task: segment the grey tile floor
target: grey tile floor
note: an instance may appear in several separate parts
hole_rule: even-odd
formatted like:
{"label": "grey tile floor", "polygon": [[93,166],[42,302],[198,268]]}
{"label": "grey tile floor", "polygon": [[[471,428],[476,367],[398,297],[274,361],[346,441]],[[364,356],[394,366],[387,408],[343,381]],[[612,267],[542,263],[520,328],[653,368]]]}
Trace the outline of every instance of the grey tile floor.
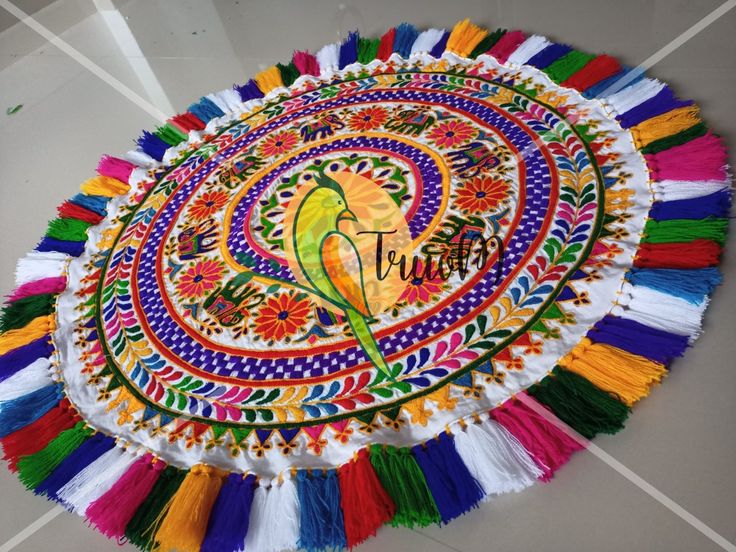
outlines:
{"label": "grey tile floor", "polygon": [[[720,5],[720,0],[565,0],[561,1],[463,0],[318,0],[257,2],[248,0],[18,0],[18,5],[116,78],[166,112],[183,109],[200,95],[238,83],[275,62],[288,59],[293,49],[315,49],[355,28],[372,36],[405,19],[421,27],[448,26],[465,17],[490,27],[518,28],[568,42],[582,50],[609,53],[632,65],[644,60]],[[75,193],[79,183],[91,175],[101,154],[126,152],[141,129],[153,128],[155,121],[144,111],[5,12],[0,19],[0,239],[0,294],[11,291],[14,260],[33,247],[60,202]],[[736,249],[732,235],[723,264],[727,282],[716,292],[706,318],[705,333],[685,358],[675,363],[666,383],[638,407],[624,432],[596,440],[597,444],[729,540],[736,543],[736,413],[736,342],[734,335],[736,292]],[[590,454],[580,453],[548,484],[496,500],[445,527],[414,531],[386,528],[359,550],[400,552],[487,551],[713,551],[721,549]],[[736,8],[655,65],[650,73],[674,86],[681,97],[696,99],[712,127],[736,149],[736,71]],[[15,548],[18,552],[119,550],[118,545],[87,529],[79,518],[63,513]],[[49,510],[52,505],[25,492],[15,478],[4,470],[0,471],[0,545]],[[5,108],[23,103],[20,112],[6,117]]]}

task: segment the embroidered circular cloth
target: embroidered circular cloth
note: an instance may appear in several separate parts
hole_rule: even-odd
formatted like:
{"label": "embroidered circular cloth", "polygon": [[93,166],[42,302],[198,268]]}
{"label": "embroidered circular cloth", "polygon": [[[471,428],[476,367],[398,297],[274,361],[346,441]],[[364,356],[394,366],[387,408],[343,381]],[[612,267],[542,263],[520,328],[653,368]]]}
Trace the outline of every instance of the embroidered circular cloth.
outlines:
{"label": "embroidered circular cloth", "polygon": [[189,551],[320,549],[354,547],[386,523],[415,526],[447,522],[492,496],[546,480],[595,434],[620,430],[630,410],[698,334],[708,295],[719,280],[718,265],[730,203],[725,151],[691,102],[677,99],[667,86],[604,55],[592,55],[518,31],[490,32],[463,20],[450,31],[399,26],[378,39],[349,38],[263,71],[247,84],[206,96],[151,134],[146,131],[125,158],[105,157],[80,194],[65,202],[37,248],[18,263],[17,285],[3,313],[0,340],[0,432],[5,458],[27,487],[86,517],[105,534],[147,549]]}

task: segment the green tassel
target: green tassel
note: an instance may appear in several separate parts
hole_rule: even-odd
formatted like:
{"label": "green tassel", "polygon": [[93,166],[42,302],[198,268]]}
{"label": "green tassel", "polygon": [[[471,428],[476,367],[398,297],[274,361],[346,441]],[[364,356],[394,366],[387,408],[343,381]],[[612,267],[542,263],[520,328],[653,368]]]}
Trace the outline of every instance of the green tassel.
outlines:
{"label": "green tassel", "polygon": [[380,42],[380,39],[369,39],[360,37],[358,43],[358,62],[364,64],[370,63],[372,61],[376,58]]}
{"label": "green tassel", "polygon": [[87,230],[91,225],[90,223],[80,220],[72,218],[59,218],[50,220],[46,234],[47,237],[65,241],[87,241]]}
{"label": "green tassel", "polygon": [[403,525],[411,528],[416,525],[424,527],[434,523],[440,523],[440,516],[435,502],[430,492],[423,474],[409,448],[396,448],[392,446],[372,445],[370,451],[370,460],[383,486],[396,504],[396,514],[391,522],[393,526]]}
{"label": "green tassel", "polygon": [[630,411],[629,407],[610,394],[599,389],[585,378],[577,374],[555,367],[552,374],[528,389],[528,393],[540,402],[547,406],[562,420],[589,440],[599,433],[613,434],[622,429]]}
{"label": "green tassel", "polygon": [[140,548],[147,551],[151,550],[155,544],[154,537],[162,518],[161,514],[179,488],[187,473],[188,472],[168,465],[161,473],[148,496],[138,508],[133,517],[126,527],[125,536],[131,543]]}
{"label": "green tassel", "polygon": [[293,62],[286,65],[279,63],[278,62],[276,66],[279,70],[284,86],[290,86],[300,75],[299,71]]}
{"label": "green tassel", "polygon": [[642,154],[652,154],[660,152],[673,147],[681,145],[696,138],[703,136],[707,133],[707,128],[705,124],[701,122],[676,134],[659,139],[652,142],[640,150]]}
{"label": "green tassel", "polygon": [[596,57],[595,55],[582,52],[576,50],[572,50],[551,64],[543,70],[554,82],[559,83],[563,82],[586,65],[590,61]]}
{"label": "green tassel", "polygon": [[163,126],[157,128],[154,134],[164,142],[171,146],[175,146],[189,139],[188,136],[180,130],[169,123],[167,123]]}
{"label": "green tassel", "polygon": [[471,52],[469,56],[471,59],[475,59],[480,55],[485,53],[493,47],[503,35],[507,32],[506,29],[497,29],[488,35],[479,42]]}
{"label": "green tassel", "polygon": [[688,242],[698,239],[713,240],[723,245],[726,237],[728,226],[728,219],[722,218],[709,217],[704,219],[677,219],[658,221],[649,219],[645,225],[644,234],[641,241],[647,243],[669,243]]}
{"label": "green tassel", "polygon": [[29,489],[34,489],[70,454],[95,432],[91,428],[85,426],[84,422],[79,422],[73,427],[62,432],[43,449],[31,455],[22,457],[17,463],[17,467],[20,481]]}
{"label": "green tassel", "polygon": [[39,316],[51,314],[54,310],[55,300],[55,294],[42,294],[38,295],[28,296],[6,304],[0,317],[0,333],[13,329],[17,329],[26,326],[30,321]]}

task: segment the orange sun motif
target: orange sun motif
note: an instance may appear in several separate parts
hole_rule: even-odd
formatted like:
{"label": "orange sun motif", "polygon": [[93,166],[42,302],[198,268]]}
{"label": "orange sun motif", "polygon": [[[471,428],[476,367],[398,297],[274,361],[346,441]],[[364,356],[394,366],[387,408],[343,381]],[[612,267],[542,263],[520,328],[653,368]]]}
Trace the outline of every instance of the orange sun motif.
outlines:
{"label": "orange sun motif", "polygon": [[497,208],[509,195],[509,185],[507,181],[482,176],[476,177],[466,182],[457,192],[456,204],[460,209],[466,213],[478,214],[488,212]]}

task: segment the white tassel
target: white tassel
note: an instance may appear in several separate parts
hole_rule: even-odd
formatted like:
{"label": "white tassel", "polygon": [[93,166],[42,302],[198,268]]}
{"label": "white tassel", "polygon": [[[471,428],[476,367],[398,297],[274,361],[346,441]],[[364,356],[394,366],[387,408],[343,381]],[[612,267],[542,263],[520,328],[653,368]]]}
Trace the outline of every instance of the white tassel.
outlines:
{"label": "white tassel", "polygon": [[654,196],[656,201],[672,201],[696,198],[704,196],[730,188],[730,183],[727,181],[684,181],[664,180],[657,182],[653,182]]}
{"label": "white tassel", "polygon": [[146,168],[146,169],[156,167],[160,164],[158,161],[151,157],[141,150],[133,150],[126,152],[123,156],[123,158],[128,161],[139,167]]}
{"label": "white tassel", "polygon": [[551,42],[542,36],[536,35],[532,35],[525,40],[508,58],[508,63],[513,64],[522,65],[529,61],[532,57],[551,44]]}
{"label": "white tassel", "polygon": [[70,507],[72,511],[82,514],[86,511],[90,504],[109,490],[112,486],[130,467],[137,459],[136,455],[130,453],[120,447],[115,446],[77,474],[59,491],[58,496],[62,502]]}
{"label": "white tassel", "polygon": [[220,97],[219,98],[219,93],[211,93],[204,96],[212,102],[222,111],[227,114],[231,111],[225,101]]}
{"label": "white tassel", "polygon": [[630,110],[659,93],[664,88],[665,84],[655,79],[645,78],[629,86],[606,97],[607,103],[612,107],[614,111],[620,115]]}
{"label": "white tassel", "polygon": [[37,390],[53,383],[50,370],[51,364],[48,358],[40,358],[35,361],[0,383],[0,401],[5,401],[12,400]]}
{"label": "white tassel", "polygon": [[[280,552],[286,550],[296,550],[299,537],[299,510],[297,490],[293,481],[287,474],[281,483],[274,479],[269,489],[261,485],[255,491],[245,545],[245,550],[257,550],[263,552]],[[266,486],[270,482],[265,481]]]}
{"label": "white tassel", "polygon": [[226,107],[226,112],[238,112],[242,111],[242,101],[240,95],[233,88],[218,91],[215,95]]}
{"label": "white tassel", "polygon": [[482,486],[486,494],[484,501],[495,495],[512,491],[517,492],[533,484],[542,473],[517,439],[498,423],[490,419],[480,424],[469,423],[464,431],[460,431],[455,434],[455,444],[457,451],[473,476]]}
{"label": "white tassel", "polygon": [[622,288],[622,292],[618,299],[618,303],[612,310],[612,314],[639,322],[648,326],[671,333],[690,337],[690,341],[694,341],[700,333],[703,315],[708,303],[707,297],[699,304],[694,304],[681,298],[667,294],[642,286],[636,286],[626,283]]}
{"label": "white tassel", "polygon": [[339,68],[339,57],[340,43],[334,43],[323,46],[317,53],[316,56],[320,69],[320,73],[322,75],[333,72]]}
{"label": "white tassel", "polygon": [[66,254],[58,252],[47,252],[31,251],[17,261],[15,280],[17,286],[33,281],[51,277],[63,276],[67,261],[70,257]]}
{"label": "white tassel", "polygon": [[434,47],[442,38],[445,32],[445,29],[429,29],[420,33],[413,44],[411,50],[411,54],[427,53],[431,51]]}

